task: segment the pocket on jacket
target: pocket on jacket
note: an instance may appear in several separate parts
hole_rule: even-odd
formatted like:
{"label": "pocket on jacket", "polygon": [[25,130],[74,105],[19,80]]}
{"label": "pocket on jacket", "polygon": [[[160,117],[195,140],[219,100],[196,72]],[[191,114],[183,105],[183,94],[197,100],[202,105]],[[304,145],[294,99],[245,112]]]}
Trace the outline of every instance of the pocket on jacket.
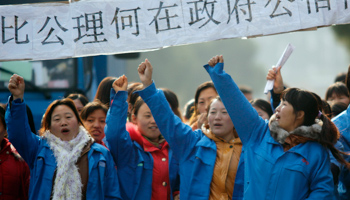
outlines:
{"label": "pocket on jacket", "polygon": [[307,166],[303,166],[299,164],[288,164],[285,166],[285,170],[287,177],[290,173],[291,176],[295,176],[302,179],[302,178],[306,180],[308,180],[308,176],[305,168]]}
{"label": "pocket on jacket", "polygon": [[153,163],[148,162],[144,162],[143,164],[145,169],[149,169],[153,170]]}
{"label": "pocket on jacket", "polygon": [[271,164],[274,164],[276,160],[276,159],[271,156],[270,153],[268,153],[266,149],[260,148],[256,148],[254,149],[254,153],[256,156],[254,157],[260,158],[267,162]]}
{"label": "pocket on jacket", "polygon": [[210,190],[210,185],[213,173],[215,162],[216,157],[216,153],[212,149],[203,147],[199,147],[201,148],[198,148],[195,154],[191,158],[192,166],[189,172],[191,178],[190,181],[188,191],[189,189],[189,195],[190,199],[202,199],[206,198],[207,200]]}
{"label": "pocket on jacket", "polygon": [[280,174],[277,178],[278,179],[276,191],[277,191],[275,195],[276,199],[284,199],[286,194],[289,198],[287,199],[305,199],[309,195],[310,189],[310,182],[307,177],[306,169],[304,168],[307,166],[303,166],[299,164],[288,163],[288,165],[284,166],[281,173]]}
{"label": "pocket on jacket", "polygon": [[52,181],[54,173],[56,168],[56,164],[55,163],[47,162],[49,160],[42,157],[37,157],[35,169],[35,178],[37,178],[40,176],[41,176],[45,179],[51,180]]}
{"label": "pocket on jacket", "polygon": [[197,160],[203,163],[204,164],[209,165],[213,165],[215,164],[216,156],[216,152],[211,152],[214,150],[210,148],[205,148],[201,147],[203,148],[198,148],[196,152],[194,157],[191,158],[191,160],[195,162]]}

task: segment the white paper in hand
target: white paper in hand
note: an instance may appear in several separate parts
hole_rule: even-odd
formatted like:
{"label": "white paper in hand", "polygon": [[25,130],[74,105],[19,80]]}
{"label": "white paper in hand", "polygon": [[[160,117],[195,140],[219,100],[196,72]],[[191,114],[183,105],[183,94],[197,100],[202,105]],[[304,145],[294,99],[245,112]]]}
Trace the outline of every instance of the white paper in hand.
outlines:
{"label": "white paper in hand", "polygon": [[[288,59],[294,50],[296,48],[293,45],[289,44],[288,44],[282,55],[274,68],[275,69],[280,66],[282,69],[282,67]],[[275,80],[268,80],[265,87],[264,92],[266,94],[271,90],[273,89],[274,81]]]}

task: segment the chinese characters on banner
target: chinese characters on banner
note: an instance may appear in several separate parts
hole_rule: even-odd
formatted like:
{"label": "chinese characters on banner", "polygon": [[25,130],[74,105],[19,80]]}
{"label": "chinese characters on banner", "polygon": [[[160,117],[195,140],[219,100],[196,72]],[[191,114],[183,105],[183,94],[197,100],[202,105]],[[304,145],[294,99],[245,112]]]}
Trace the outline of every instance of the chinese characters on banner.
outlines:
{"label": "chinese characters on banner", "polygon": [[70,3],[71,4],[54,3],[0,6],[1,26],[0,60],[19,60],[28,59],[33,60],[88,56],[92,55],[109,54],[144,51],[178,45],[197,43],[221,39],[269,35],[317,27],[350,23],[350,0],[169,0],[165,1],[149,0],[143,0],[93,1],[89,0]]}

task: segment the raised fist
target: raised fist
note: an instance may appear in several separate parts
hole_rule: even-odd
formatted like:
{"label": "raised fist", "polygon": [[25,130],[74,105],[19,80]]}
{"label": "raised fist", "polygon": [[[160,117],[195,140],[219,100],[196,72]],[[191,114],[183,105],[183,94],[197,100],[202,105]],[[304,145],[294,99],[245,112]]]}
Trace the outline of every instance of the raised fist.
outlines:
{"label": "raised fist", "polygon": [[20,76],[16,74],[15,74],[13,75],[12,75],[9,81],[8,88],[11,93],[12,93],[14,101],[16,99],[23,99],[24,94],[25,84],[23,77]]}
{"label": "raised fist", "polygon": [[118,77],[118,79],[113,82],[112,86],[116,93],[119,91],[125,91],[127,90],[128,82],[127,78],[124,74],[123,76]]}
{"label": "raised fist", "polygon": [[224,62],[223,57],[221,54],[220,56],[218,55],[216,56],[215,56],[208,61],[209,66],[213,67],[218,63],[223,63]]}
{"label": "raised fist", "polygon": [[141,81],[143,85],[143,88],[145,88],[152,84],[152,76],[153,68],[151,64],[148,60],[149,59],[145,59],[145,61],[140,64],[138,68],[138,73]]}

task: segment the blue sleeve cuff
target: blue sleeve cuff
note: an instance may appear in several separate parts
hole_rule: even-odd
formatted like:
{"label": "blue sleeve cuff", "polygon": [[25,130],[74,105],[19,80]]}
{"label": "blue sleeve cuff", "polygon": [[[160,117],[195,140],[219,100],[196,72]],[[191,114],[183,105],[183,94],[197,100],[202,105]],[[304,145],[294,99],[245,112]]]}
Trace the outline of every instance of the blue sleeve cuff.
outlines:
{"label": "blue sleeve cuff", "polygon": [[25,106],[25,102],[24,98],[22,99],[17,99],[13,100],[13,96],[11,96],[13,95],[9,96],[8,100],[7,107],[11,108],[12,105],[14,105],[18,106],[23,105]]}
{"label": "blue sleeve cuff", "polygon": [[110,92],[110,101],[111,103],[114,98],[116,93],[113,87],[112,89],[111,87]]}
{"label": "blue sleeve cuff", "polygon": [[218,63],[214,66],[216,67],[212,67],[208,64],[207,64],[203,66],[210,75],[212,73],[215,72],[218,74],[222,74],[223,73],[224,63]]}
{"label": "blue sleeve cuff", "polygon": [[137,93],[143,98],[141,99],[144,99],[145,101],[146,98],[151,96],[157,93],[157,89],[155,85],[154,81],[152,81],[152,84],[142,90],[136,91],[134,92]]}
{"label": "blue sleeve cuff", "polygon": [[12,101],[13,103],[18,104],[24,104],[24,98],[22,102],[22,99],[16,99]]}
{"label": "blue sleeve cuff", "polygon": [[127,101],[128,94],[127,91],[118,91],[117,94],[113,88],[112,88],[110,93],[111,105],[115,103],[113,102],[123,102]]}
{"label": "blue sleeve cuff", "polygon": [[[278,94],[274,93],[273,89],[271,90],[270,91],[271,97],[270,101],[272,106],[273,106],[273,111],[279,106],[280,102],[281,94]],[[284,89],[286,89],[285,86]]]}

